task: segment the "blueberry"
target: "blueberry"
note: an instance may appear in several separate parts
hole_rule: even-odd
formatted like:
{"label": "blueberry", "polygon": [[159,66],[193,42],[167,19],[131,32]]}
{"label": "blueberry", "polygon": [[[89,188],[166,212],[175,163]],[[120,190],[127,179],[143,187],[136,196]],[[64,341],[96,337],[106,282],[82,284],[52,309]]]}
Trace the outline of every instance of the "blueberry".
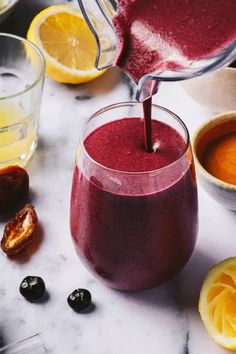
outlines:
{"label": "blueberry", "polygon": [[37,276],[28,276],[23,279],[23,280],[20,285],[19,289],[22,296],[27,300],[31,302],[33,302],[40,299],[44,297],[46,291],[45,284],[42,278]]}
{"label": "blueberry", "polygon": [[69,305],[75,312],[79,312],[85,309],[91,305],[92,297],[91,299],[91,294],[88,290],[84,289],[76,289],[70,294],[67,300],[67,301]]}

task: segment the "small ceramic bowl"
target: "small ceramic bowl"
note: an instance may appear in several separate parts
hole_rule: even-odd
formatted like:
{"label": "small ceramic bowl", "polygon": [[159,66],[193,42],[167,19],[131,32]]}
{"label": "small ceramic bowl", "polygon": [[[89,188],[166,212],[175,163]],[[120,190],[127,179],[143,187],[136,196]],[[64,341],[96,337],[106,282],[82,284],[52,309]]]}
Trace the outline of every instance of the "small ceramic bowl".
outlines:
{"label": "small ceramic bowl", "polygon": [[209,143],[219,137],[223,135],[236,130],[236,111],[232,111],[216,116],[202,124],[197,130],[194,135],[192,139],[193,152],[199,181],[206,191],[218,202],[227,208],[231,209],[236,211],[236,185],[225,182],[215,177],[208,172],[203,166],[203,162],[204,152]]}
{"label": "small ceramic bowl", "polygon": [[0,10],[0,23],[8,17],[13,10],[15,6],[19,0],[9,0],[8,4]]}
{"label": "small ceramic bowl", "polygon": [[230,67],[226,67],[209,74],[196,78],[188,80],[182,82],[182,85],[186,92],[196,101],[212,110],[214,112],[223,112],[227,111],[236,110],[236,68]]}

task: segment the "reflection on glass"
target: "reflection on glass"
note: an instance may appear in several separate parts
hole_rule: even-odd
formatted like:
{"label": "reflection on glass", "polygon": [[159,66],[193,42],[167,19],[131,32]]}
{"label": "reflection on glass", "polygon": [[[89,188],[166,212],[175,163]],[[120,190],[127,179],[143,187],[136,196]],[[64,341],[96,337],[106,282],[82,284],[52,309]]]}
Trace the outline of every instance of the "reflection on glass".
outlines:
{"label": "reflection on glass", "polygon": [[41,338],[41,334],[37,334],[21,341],[13,343],[10,344],[1,348],[0,349],[0,354],[43,354],[47,353],[46,349],[43,344]]}

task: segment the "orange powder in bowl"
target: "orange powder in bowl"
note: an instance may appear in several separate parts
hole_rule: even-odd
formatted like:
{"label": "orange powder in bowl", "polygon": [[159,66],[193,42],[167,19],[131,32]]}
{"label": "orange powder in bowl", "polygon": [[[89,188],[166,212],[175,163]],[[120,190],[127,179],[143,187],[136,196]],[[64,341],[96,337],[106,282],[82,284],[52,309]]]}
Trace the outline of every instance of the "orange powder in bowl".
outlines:
{"label": "orange powder in bowl", "polygon": [[217,178],[225,182],[236,185],[236,131],[232,131],[222,135],[211,141],[207,146],[204,151],[204,155],[202,160],[204,168],[212,175]]}

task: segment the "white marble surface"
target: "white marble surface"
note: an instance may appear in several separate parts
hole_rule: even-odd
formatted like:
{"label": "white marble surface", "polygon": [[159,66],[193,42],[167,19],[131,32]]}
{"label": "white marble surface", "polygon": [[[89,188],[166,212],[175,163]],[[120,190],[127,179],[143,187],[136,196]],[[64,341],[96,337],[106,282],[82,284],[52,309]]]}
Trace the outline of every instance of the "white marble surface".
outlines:
{"label": "white marble surface", "polygon": [[[226,210],[217,204],[199,187],[200,228],[196,249],[190,261],[183,271],[171,282],[157,289],[139,293],[123,293],[106,287],[92,277],[84,268],[75,254],[69,231],[69,201],[72,173],[76,147],[80,130],[86,119],[91,113],[105,105],[129,99],[132,92],[127,81],[116,68],[108,72],[101,78],[89,84],[72,87],[55,83],[46,78],[40,122],[40,139],[38,149],[27,167],[30,177],[32,203],[36,206],[40,222],[40,236],[35,244],[24,252],[20,258],[12,260],[0,252],[0,334],[2,345],[41,332],[49,353],[56,354],[187,354],[222,354],[227,352],[212,342],[202,325],[197,309],[197,301],[202,280],[208,268],[219,260],[236,254],[236,213]],[[158,95],[154,101],[171,109],[185,121],[191,134],[202,121],[211,116],[212,112],[194,102],[183,90],[179,84],[163,84]],[[0,31],[3,30],[24,35],[31,15],[53,2],[48,0],[22,0],[7,22],[0,26]],[[45,304],[29,304],[19,294],[18,287],[21,281],[27,275],[39,275],[44,278],[50,297]],[[75,314],[68,306],[66,300],[69,293],[77,287],[85,287],[91,291],[95,307],[91,313],[83,314]],[[1,233],[4,225],[2,221],[0,228]]]}

